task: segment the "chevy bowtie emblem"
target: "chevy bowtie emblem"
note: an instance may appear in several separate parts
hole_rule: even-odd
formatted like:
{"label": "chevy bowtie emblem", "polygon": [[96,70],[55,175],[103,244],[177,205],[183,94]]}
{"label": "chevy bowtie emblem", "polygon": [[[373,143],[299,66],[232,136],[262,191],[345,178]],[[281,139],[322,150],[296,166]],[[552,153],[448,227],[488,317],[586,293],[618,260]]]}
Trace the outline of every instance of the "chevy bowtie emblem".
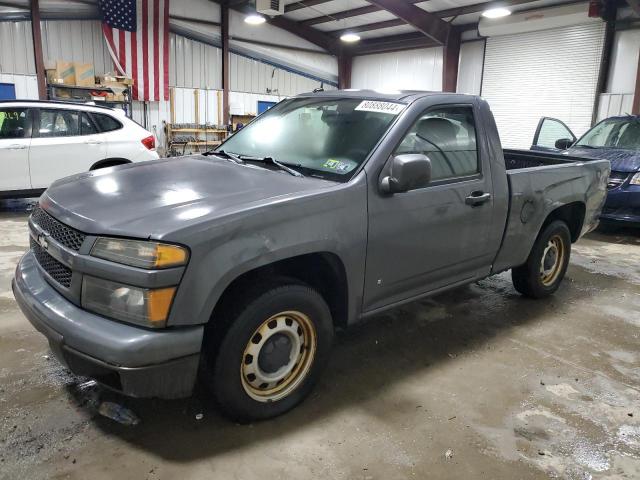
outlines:
{"label": "chevy bowtie emblem", "polygon": [[48,242],[47,235],[45,234],[40,234],[37,239],[38,243],[41,247],[42,249],[47,250],[48,248]]}

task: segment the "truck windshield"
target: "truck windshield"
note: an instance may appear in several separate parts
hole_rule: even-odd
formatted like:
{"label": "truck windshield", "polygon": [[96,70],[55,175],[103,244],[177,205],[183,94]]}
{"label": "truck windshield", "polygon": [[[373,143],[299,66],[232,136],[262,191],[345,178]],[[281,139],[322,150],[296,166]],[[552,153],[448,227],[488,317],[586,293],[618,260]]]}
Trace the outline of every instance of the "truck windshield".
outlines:
{"label": "truck windshield", "polygon": [[633,150],[640,150],[640,119],[636,118],[617,118],[603,120],[586,133],[575,145],[580,146],[594,148],[615,148]]}
{"label": "truck windshield", "polygon": [[270,157],[305,174],[345,182],[365,159],[405,105],[398,103],[346,98],[298,98],[283,101],[262,115],[228,139],[217,149],[243,158],[248,157],[261,158]]}

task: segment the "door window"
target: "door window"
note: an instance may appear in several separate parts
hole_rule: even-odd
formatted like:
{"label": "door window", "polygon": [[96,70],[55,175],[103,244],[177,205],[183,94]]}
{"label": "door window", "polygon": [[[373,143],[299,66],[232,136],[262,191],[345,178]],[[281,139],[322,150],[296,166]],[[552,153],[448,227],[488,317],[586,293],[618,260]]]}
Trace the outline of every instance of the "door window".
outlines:
{"label": "door window", "polygon": [[76,136],[80,135],[80,117],[79,112],[70,110],[54,109],[48,110],[40,109],[40,120],[39,137],[59,137]]}
{"label": "door window", "polygon": [[12,139],[27,138],[31,136],[31,123],[28,109],[14,108],[4,108],[0,110],[0,139]]}
{"label": "door window", "polygon": [[92,113],[93,118],[97,124],[101,132],[107,132],[117,130],[123,126],[116,120],[108,115]]}
{"label": "door window", "polygon": [[552,149],[556,149],[556,141],[563,139],[569,139],[575,142],[575,137],[569,128],[564,123],[559,120],[551,118],[543,118],[540,123],[534,139],[533,145],[539,147]]}
{"label": "door window", "polygon": [[432,181],[447,180],[470,176],[480,172],[477,149],[475,124],[472,107],[466,106],[432,108],[419,117],[402,141],[396,151],[395,155],[413,153],[426,155],[431,161]]}
{"label": "door window", "polygon": [[82,113],[80,122],[81,124],[80,128],[81,130],[81,135],[90,135],[98,133],[96,128],[92,121],[89,117],[87,113]]}

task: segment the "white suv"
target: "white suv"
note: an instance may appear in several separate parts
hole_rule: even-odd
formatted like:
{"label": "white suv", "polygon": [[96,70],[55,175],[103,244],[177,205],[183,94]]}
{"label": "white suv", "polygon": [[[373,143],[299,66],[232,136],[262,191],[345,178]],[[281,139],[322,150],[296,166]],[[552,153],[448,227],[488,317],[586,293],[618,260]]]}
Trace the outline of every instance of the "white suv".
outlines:
{"label": "white suv", "polygon": [[94,105],[65,102],[37,101],[0,101],[0,197],[16,197],[37,195],[57,179],[84,171],[110,166],[159,158],[155,148],[155,138],[151,133],[127,117],[123,111]]}

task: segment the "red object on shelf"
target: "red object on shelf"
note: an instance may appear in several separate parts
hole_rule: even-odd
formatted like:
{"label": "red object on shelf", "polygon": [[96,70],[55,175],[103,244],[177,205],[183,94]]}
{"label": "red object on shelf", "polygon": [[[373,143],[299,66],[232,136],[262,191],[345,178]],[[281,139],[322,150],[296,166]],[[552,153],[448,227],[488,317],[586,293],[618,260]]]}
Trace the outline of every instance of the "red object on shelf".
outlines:
{"label": "red object on shelf", "polygon": [[590,0],[588,10],[588,16],[591,18],[600,18],[602,13],[601,8],[601,2],[598,0]]}

